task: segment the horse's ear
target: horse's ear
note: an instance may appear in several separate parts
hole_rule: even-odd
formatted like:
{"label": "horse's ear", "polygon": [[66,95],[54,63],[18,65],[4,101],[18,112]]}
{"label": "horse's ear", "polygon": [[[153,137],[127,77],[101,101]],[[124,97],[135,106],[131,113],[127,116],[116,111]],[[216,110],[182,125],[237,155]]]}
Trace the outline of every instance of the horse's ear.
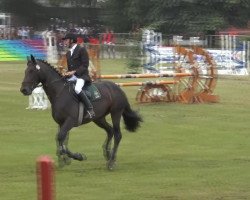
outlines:
{"label": "horse's ear", "polygon": [[34,63],[32,64],[36,64],[36,60],[34,56],[31,54],[31,61]]}

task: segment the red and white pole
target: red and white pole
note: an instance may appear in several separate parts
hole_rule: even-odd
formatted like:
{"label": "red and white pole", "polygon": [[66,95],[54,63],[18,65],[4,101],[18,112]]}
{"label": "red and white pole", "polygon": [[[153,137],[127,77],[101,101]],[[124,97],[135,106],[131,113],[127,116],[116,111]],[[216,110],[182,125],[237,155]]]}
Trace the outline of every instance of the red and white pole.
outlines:
{"label": "red and white pole", "polygon": [[54,173],[54,161],[48,156],[42,156],[37,159],[37,164],[36,162],[37,168],[37,176],[38,194],[38,200],[55,200],[55,196]]}

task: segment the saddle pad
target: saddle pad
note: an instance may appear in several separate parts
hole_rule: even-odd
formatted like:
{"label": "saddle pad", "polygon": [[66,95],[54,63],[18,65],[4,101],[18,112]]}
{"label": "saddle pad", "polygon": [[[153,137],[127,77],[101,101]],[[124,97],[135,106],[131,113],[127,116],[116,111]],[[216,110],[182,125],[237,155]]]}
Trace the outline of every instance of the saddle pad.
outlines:
{"label": "saddle pad", "polygon": [[99,91],[95,85],[93,84],[91,84],[89,85],[85,87],[84,86],[84,90],[85,90],[87,95],[91,101],[95,101],[96,100],[101,99],[101,95]]}

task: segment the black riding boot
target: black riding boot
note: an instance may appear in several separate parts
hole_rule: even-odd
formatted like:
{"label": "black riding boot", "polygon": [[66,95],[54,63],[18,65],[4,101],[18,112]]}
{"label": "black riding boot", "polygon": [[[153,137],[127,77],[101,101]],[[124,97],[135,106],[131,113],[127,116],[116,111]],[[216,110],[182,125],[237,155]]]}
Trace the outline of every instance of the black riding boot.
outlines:
{"label": "black riding boot", "polygon": [[80,99],[84,104],[87,110],[87,114],[86,118],[90,118],[90,119],[94,117],[95,115],[94,110],[93,112],[93,107],[89,99],[86,95],[84,91],[81,91],[78,95]]}

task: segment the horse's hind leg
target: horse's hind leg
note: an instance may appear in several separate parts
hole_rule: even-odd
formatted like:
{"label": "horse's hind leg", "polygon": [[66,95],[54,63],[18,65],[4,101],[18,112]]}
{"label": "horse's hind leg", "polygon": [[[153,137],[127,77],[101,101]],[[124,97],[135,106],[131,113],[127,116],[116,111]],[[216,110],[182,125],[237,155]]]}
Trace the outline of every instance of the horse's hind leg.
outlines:
{"label": "horse's hind leg", "polygon": [[116,156],[119,144],[122,138],[122,136],[120,128],[121,113],[120,112],[116,113],[118,112],[114,113],[111,113],[112,123],[113,123],[114,137],[114,145],[112,150],[110,159],[107,164],[108,169],[112,170],[114,168],[116,159]]}
{"label": "horse's hind leg", "polygon": [[113,135],[113,130],[112,126],[108,123],[104,117],[100,119],[94,121],[95,124],[101,128],[102,128],[106,131],[107,135],[107,136],[104,143],[102,147],[103,147],[103,154],[106,160],[109,160],[110,158],[111,146],[111,142]]}

